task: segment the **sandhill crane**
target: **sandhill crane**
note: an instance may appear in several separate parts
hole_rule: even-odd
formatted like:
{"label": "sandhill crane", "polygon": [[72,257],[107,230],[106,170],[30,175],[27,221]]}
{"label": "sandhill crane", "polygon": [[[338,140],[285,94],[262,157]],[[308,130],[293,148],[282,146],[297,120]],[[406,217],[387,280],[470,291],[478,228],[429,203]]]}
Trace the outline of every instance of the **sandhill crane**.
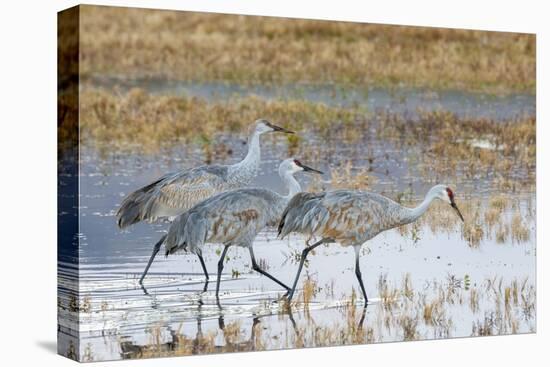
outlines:
{"label": "sandhill crane", "polygon": [[174,217],[183,213],[197,203],[215,194],[248,185],[258,173],[260,164],[260,136],[265,133],[274,132],[294,133],[286,129],[275,125],[264,119],[258,119],[254,124],[248,142],[248,152],[245,158],[238,163],[231,165],[207,165],[167,174],[152,183],[137,190],[127,196],[122,202],[116,214],[119,228],[123,228],[143,220],[151,222],[161,218]]}
{"label": "sandhill crane", "polygon": [[463,222],[464,220],[455,202],[453,192],[447,185],[436,185],[430,189],[422,203],[415,208],[405,207],[388,198],[372,192],[345,190],[339,190],[323,193],[299,193],[291,200],[282,215],[278,230],[279,237],[283,238],[292,232],[296,232],[312,236],[318,236],[322,239],[303,250],[298,270],[291,290],[288,295],[288,301],[292,299],[305,260],[309,252],[323,243],[337,242],[344,246],[353,246],[355,251],[355,273],[362,291],[366,307],[368,300],[361,274],[359,261],[361,245],[384,231],[416,221],[428,208],[433,199],[440,199],[450,204]]}
{"label": "sandhill crane", "polygon": [[259,188],[247,188],[221,193],[201,202],[175,219],[172,223],[167,233],[155,246],[148,264],[140,280],[140,285],[162,244],[164,244],[166,256],[181,251],[185,251],[198,255],[207,282],[209,278],[202,256],[202,247],[208,243],[222,243],[224,247],[218,262],[216,290],[216,297],[219,306],[219,292],[220,280],[224,265],[224,259],[230,246],[234,245],[248,248],[250,254],[253,270],[259,272],[289,291],[289,287],[265,271],[257,264],[253,249],[253,241],[258,233],[267,225],[276,226],[287,204],[293,196],[301,191],[301,187],[293,175],[298,172],[303,171],[322,174],[322,172],[309,167],[292,158],[283,161],[279,167],[279,174],[287,189],[287,195],[279,194],[271,190]]}

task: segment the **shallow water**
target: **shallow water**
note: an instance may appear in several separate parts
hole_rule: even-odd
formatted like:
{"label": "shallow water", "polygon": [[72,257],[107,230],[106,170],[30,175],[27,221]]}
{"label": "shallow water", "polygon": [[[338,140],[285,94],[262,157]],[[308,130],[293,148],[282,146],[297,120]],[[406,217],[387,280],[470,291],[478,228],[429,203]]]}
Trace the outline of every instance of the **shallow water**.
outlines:
{"label": "shallow water", "polygon": [[383,110],[390,110],[394,113],[404,113],[414,116],[419,108],[425,111],[443,110],[458,114],[461,117],[474,117],[500,120],[517,118],[535,114],[536,104],[535,95],[514,93],[501,96],[481,93],[470,93],[457,90],[434,90],[403,88],[390,89],[376,88],[341,87],[333,85],[321,85],[299,84],[276,86],[254,85],[249,86],[229,83],[215,82],[209,82],[199,83],[158,79],[121,79],[114,77],[97,76],[90,81],[93,85],[110,89],[116,87],[124,91],[134,88],[139,88],[153,94],[168,95],[184,95],[204,98],[208,100],[219,101],[235,96],[245,96],[254,95],[266,99],[278,99],[287,100],[302,99],[307,101],[324,103],[330,106],[338,105],[344,107],[359,105],[372,112]]}
{"label": "shallow water", "polygon": [[[60,351],[68,355],[74,348],[67,337],[80,331],[81,343],[77,352],[83,360],[102,360],[330,345],[529,332],[535,329],[534,295],[528,291],[535,282],[535,193],[526,189],[509,198],[517,204],[503,213],[506,222],[515,213],[521,213],[530,234],[528,241],[498,243],[493,236],[484,236],[478,247],[471,247],[463,237],[460,226],[453,226],[447,231],[434,233],[425,225],[416,228],[414,236],[394,230],[381,234],[363,246],[361,265],[369,303],[364,316],[362,300],[354,298],[359,289],[354,273],[353,250],[334,244],[322,246],[310,257],[299,284],[301,290],[306,283],[314,286],[313,298],[306,303],[300,291],[289,313],[280,298],[284,293],[277,284],[251,271],[248,252],[241,248],[230,248],[221,284],[221,310],[216,306],[214,296],[216,264],[221,245],[210,245],[204,251],[211,282],[207,291],[198,259],[194,255],[158,256],[145,281],[145,291],[138,285],[138,279],[149,257],[154,244],[168,227],[167,223],[152,224],[140,223],[123,232],[117,228],[114,213],[125,195],[167,172],[202,164],[204,156],[197,146],[171,148],[158,155],[122,154],[86,147],[80,152],[80,216],[79,283],[75,283],[76,267],[74,260],[61,255],[59,265]],[[354,166],[363,166],[366,147],[359,145],[368,140],[368,153],[381,158],[371,172],[377,179],[372,189],[390,195],[409,189],[419,199],[433,183],[433,177],[422,177],[410,155],[412,148],[402,149],[396,144],[371,138],[354,143],[332,144],[330,159],[306,163],[326,171],[321,186],[329,188],[330,169],[336,161],[352,159]],[[304,239],[297,236],[278,241],[272,228],[259,234],[254,245],[256,256],[271,274],[288,284],[292,282],[297,266],[296,256],[304,248]],[[534,111],[534,100],[529,97],[494,98],[476,105],[474,95],[440,93],[439,102],[447,108],[457,105],[463,113],[509,115]],[[282,185],[274,172],[288,150],[282,137],[273,136],[262,140],[262,171],[253,184],[282,192]],[[485,206],[495,189],[482,178],[474,180],[461,180],[458,189],[458,204],[477,199]],[[215,138],[234,148],[232,155],[216,158],[217,162],[230,163],[240,160],[246,149],[242,137],[223,135]],[[383,293],[384,286],[403,290],[403,279],[409,279],[414,295],[409,298],[404,291],[391,303]],[[163,93],[201,93],[201,86],[187,90],[182,84],[157,86],[153,82],[149,87]],[[443,297],[442,310],[433,320],[425,315],[427,304]],[[506,294],[514,281],[523,284],[516,297]],[[311,177],[301,173],[298,179],[306,188],[311,182]],[[430,107],[430,103],[413,97],[406,102]],[[324,98],[323,93],[312,91],[306,98]],[[304,140],[314,145],[321,139],[313,135]],[[368,97],[378,101],[384,99],[369,91]],[[222,97],[231,91],[217,91]],[[72,295],[74,290],[79,292],[76,300]],[[82,310],[77,318],[74,309]]]}

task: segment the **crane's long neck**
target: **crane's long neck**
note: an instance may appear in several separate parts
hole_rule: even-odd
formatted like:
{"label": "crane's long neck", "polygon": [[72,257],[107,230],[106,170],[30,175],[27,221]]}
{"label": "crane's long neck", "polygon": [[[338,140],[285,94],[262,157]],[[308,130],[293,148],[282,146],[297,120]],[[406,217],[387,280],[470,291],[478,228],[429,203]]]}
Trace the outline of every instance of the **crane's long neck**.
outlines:
{"label": "crane's long neck", "polygon": [[284,183],[288,193],[287,194],[284,198],[288,202],[293,196],[302,191],[301,187],[298,181],[294,178],[293,173],[287,171],[287,172],[280,173],[280,175]]}
{"label": "crane's long neck", "polygon": [[422,202],[417,207],[413,208],[404,208],[401,220],[402,224],[406,224],[411,223],[415,221],[425,213],[429,207],[431,203],[438,195],[431,189],[427,194]]}
{"label": "crane's long neck", "polygon": [[294,195],[302,191],[300,185],[291,172],[283,171],[280,167],[279,174],[284,184],[287,191],[287,195],[282,195],[278,193],[274,192],[275,196],[274,200],[272,201],[268,211],[268,222],[272,225],[277,225],[284,210],[287,205]]}
{"label": "crane's long neck", "polygon": [[260,133],[254,131],[250,136],[248,140],[248,151],[246,156],[241,163],[248,166],[259,166],[261,158],[260,143]]}
{"label": "crane's long neck", "polygon": [[250,180],[256,175],[259,169],[261,160],[260,143],[260,133],[254,131],[250,136],[248,140],[248,150],[247,154],[243,160],[231,166],[231,173],[235,176],[241,177]]}

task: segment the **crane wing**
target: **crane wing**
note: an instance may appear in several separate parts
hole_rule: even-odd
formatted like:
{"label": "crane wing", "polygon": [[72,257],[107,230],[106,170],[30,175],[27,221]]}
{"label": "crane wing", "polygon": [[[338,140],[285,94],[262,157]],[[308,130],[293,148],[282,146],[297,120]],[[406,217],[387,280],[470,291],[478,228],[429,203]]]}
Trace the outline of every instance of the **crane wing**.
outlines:
{"label": "crane wing", "polygon": [[204,242],[217,243],[242,243],[253,239],[257,233],[264,227],[267,221],[268,203],[260,196],[255,195],[254,189],[242,189],[221,193],[201,202],[183,214],[177,217],[170,227],[166,247],[166,254],[173,253],[183,248],[194,253]]}
{"label": "crane wing", "polygon": [[341,190],[325,193],[313,194],[305,193],[297,194],[291,201],[285,210],[279,228],[279,235],[283,237],[294,232],[334,239],[343,244],[352,243],[372,230],[374,213],[379,211],[380,204],[376,198],[365,192]]}
{"label": "crane wing", "polygon": [[175,216],[188,209],[198,202],[222,190],[228,170],[228,166],[203,166],[189,170],[166,174],[154,182],[135,191],[127,196],[122,202],[117,214],[119,227],[123,228],[142,220],[153,221],[161,217]]}
{"label": "crane wing", "polygon": [[166,178],[158,185],[158,189],[153,201],[150,203],[152,211],[154,206],[159,204],[167,208],[173,209],[177,211],[187,210],[197,203],[207,198],[220,191],[226,182],[227,170],[227,166],[205,166],[174,174]]}
{"label": "crane wing", "polygon": [[286,206],[281,217],[278,228],[278,234],[281,239],[292,232],[307,233],[311,234],[308,228],[313,224],[311,220],[312,214],[306,221],[305,214],[315,210],[320,201],[325,195],[325,193],[307,193],[303,192],[295,195]]}

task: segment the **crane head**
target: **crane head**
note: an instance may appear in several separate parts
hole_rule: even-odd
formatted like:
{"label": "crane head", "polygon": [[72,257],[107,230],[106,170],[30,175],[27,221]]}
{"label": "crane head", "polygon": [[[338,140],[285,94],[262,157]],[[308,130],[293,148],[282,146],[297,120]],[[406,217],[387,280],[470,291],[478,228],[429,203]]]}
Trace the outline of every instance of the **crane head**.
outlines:
{"label": "crane head", "polygon": [[433,198],[441,200],[449,204],[453,209],[461,220],[464,222],[464,219],[455,201],[455,195],[453,191],[449,186],[440,184],[434,186],[427,195]]}
{"label": "crane head", "polygon": [[294,132],[279,126],[273,124],[269,121],[265,119],[258,119],[255,123],[255,132],[262,134],[264,133],[273,132],[281,132],[289,134],[294,134]]}
{"label": "crane head", "polygon": [[464,221],[464,219],[457,205],[456,204],[454,197],[454,193],[451,188],[447,187],[446,186],[445,191],[446,199],[451,206],[455,211],[463,223]]}
{"label": "crane head", "polygon": [[288,158],[281,162],[279,169],[279,174],[283,177],[284,175],[289,173],[293,175],[298,172],[309,172],[319,174],[323,174],[323,172],[310,167],[304,164],[298,160],[293,158]]}

